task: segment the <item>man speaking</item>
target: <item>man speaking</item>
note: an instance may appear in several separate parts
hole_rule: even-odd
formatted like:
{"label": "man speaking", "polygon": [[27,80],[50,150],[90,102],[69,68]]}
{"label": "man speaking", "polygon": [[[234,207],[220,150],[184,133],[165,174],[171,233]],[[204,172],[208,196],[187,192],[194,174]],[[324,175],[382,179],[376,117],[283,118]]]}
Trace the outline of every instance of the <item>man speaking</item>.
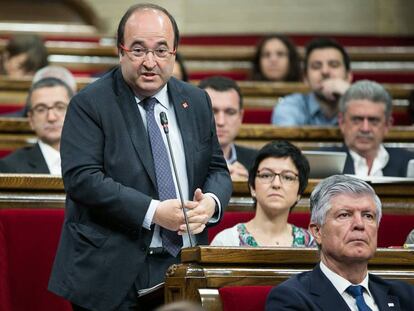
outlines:
{"label": "man speaking", "polygon": [[[227,167],[217,139],[210,99],[204,91],[171,77],[179,38],[179,32],[175,20],[164,8],[151,4],[139,4],[130,8],[120,20],[117,42],[120,66],[83,90],[71,100],[63,130],[61,145],[63,179],[67,196],[66,213],[61,237],[49,285],[51,291],[71,301],[75,310],[128,310],[139,307],[137,291],[162,282],[167,268],[178,261],[181,248],[190,245],[179,195],[180,190],[184,197],[193,244],[207,244],[206,225],[218,222],[231,196],[232,187]],[[159,118],[161,111],[167,115],[172,149],[168,148]],[[171,160],[170,151],[174,154],[175,164]],[[174,175],[174,164],[178,174]]]}

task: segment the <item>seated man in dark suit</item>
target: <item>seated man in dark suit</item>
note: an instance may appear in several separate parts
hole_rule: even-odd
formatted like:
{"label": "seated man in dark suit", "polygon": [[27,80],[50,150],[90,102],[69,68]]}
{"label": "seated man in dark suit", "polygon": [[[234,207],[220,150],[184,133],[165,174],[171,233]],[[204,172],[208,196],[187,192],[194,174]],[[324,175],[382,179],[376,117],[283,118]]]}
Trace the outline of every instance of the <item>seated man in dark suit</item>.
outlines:
{"label": "seated man in dark suit", "polygon": [[248,168],[253,164],[257,151],[253,149],[234,144],[235,139],[241,126],[244,112],[243,107],[243,100],[240,89],[236,82],[230,78],[219,76],[213,76],[205,79],[201,81],[199,87],[205,90],[210,96],[215,117],[217,135],[219,140],[220,145],[227,163],[232,179],[248,179]]}
{"label": "seated man in dark suit", "polygon": [[344,174],[355,174],[361,176],[389,176],[406,177],[408,161],[414,158],[414,154],[403,148],[387,148],[383,146],[383,141],[389,130],[392,125],[392,99],[388,92],[379,84],[375,82],[366,80],[356,82],[352,85],[340,100],[339,126],[344,138],[344,146],[340,148],[334,148],[329,150],[343,151],[347,152],[347,157],[344,169]]}
{"label": "seated man in dark suit", "polygon": [[368,261],[373,257],[376,250],[378,229],[381,217],[381,203],[371,186],[361,180],[345,175],[334,175],[320,182],[315,188],[310,197],[311,217],[309,228],[317,243],[320,253],[320,263],[311,271],[301,273],[284,282],[272,289],[267,299],[266,306],[266,311],[285,310],[331,310],[340,311],[351,310],[355,311],[382,310],[414,310],[414,287],[404,282],[385,280],[368,272]]}
{"label": "seated man in dark suit", "polygon": [[41,173],[57,175],[61,175],[61,164],[59,151],[62,128],[68,104],[73,94],[72,89],[64,82],[55,78],[44,78],[33,84],[29,91],[26,104],[28,108],[28,120],[31,126],[38,138],[38,142],[33,146],[23,148],[14,152],[0,161],[0,172],[5,173]]}

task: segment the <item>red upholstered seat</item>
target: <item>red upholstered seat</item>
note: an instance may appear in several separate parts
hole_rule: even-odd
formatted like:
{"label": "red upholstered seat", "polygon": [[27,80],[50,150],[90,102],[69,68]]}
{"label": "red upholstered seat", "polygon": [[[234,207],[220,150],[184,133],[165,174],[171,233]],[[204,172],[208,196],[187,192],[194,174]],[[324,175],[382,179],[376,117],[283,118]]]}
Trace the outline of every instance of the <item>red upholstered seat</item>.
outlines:
{"label": "red upholstered seat", "polygon": [[264,310],[266,299],[272,287],[273,286],[232,286],[230,287],[225,287],[219,288],[219,293],[222,303],[223,311],[255,311]]}
{"label": "red upholstered seat", "polygon": [[71,310],[70,304],[59,297],[47,291],[47,285],[59,238],[65,210],[55,209],[7,209],[0,211],[0,303],[0,311],[23,310],[40,311]]}

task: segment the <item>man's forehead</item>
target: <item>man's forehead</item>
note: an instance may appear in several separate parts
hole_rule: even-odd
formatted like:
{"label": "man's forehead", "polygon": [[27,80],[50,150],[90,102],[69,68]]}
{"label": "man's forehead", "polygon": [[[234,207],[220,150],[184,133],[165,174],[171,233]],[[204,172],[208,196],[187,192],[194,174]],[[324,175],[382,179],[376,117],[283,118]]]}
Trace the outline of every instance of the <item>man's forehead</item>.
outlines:
{"label": "man's forehead", "polygon": [[125,39],[136,41],[147,39],[157,40],[161,41],[164,40],[173,39],[174,35],[172,24],[170,20],[167,15],[160,11],[152,9],[141,9],[136,11],[130,16],[125,25],[125,34],[124,32]]}
{"label": "man's forehead", "polygon": [[54,86],[46,86],[38,88],[32,91],[31,98],[33,100],[38,99],[36,100],[44,99],[48,100],[47,99],[53,96],[53,97],[57,95],[60,97],[64,97],[69,100],[69,96],[68,91],[64,86],[60,85],[56,85]]}
{"label": "man's forehead", "polygon": [[317,48],[312,51],[309,56],[309,61],[328,61],[335,60],[343,62],[343,57],[341,53],[338,49],[331,47],[328,47],[324,48]]}
{"label": "man's forehead", "polygon": [[330,201],[331,211],[334,211],[340,209],[363,209],[369,207],[375,208],[375,203],[374,198],[370,195],[366,193],[342,193],[332,197]]}
{"label": "man's forehead", "polygon": [[350,100],[347,104],[347,111],[350,113],[359,113],[370,114],[385,115],[386,105],[385,103],[381,102],[376,102],[366,99],[356,99],[354,100]]}

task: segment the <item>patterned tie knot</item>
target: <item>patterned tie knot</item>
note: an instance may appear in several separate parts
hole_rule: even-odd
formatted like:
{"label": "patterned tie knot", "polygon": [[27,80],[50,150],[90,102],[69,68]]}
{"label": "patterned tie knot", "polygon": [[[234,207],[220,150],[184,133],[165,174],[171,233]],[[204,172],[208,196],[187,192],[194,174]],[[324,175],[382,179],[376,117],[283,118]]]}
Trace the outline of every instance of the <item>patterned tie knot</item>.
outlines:
{"label": "patterned tie knot", "polygon": [[352,296],[354,298],[358,297],[363,295],[363,287],[360,285],[350,285],[346,290],[346,292]]}
{"label": "patterned tie knot", "polygon": [[143,105],[144,109],[148,112],[153,112],[154,110],[155,104],[158,102],[156,98],[154,97],[148,97],[143,100]]}

